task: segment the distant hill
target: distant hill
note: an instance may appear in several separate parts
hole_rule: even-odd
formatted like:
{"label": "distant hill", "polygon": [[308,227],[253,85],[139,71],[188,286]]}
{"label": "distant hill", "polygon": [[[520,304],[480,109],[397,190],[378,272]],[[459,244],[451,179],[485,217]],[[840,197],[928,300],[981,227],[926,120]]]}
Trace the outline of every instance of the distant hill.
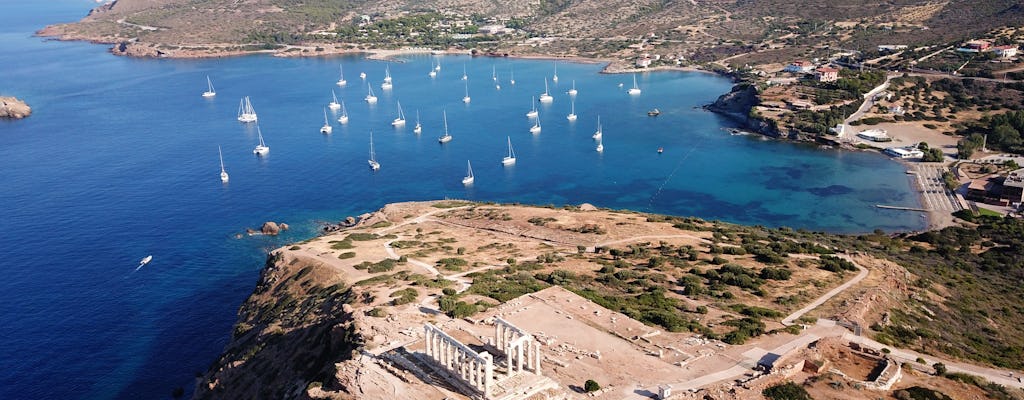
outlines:
{"label": "distant hill", "polygon": [[[949,41],[974,36],[1001,26],[1024,24],[1024,5],[1014,0],[940,1],[928,0],[849,1],[715,0],[489,0],[400,0],[384,2],[352,0],[118,0],[96,9],[80,22],[52,27],[44,33],[75,39],[86,39],[113,43],[136,38],[141,42],[166,45],[251,44],[269,36],[279,43],[299,42],[307,33],[351,24],[362,15],[386,18],[432,11],[447,12],[476,17],[519,18],[524,30],[534,36],[554,37],[572,41],[596,38],[607,41],[635,40],[652,34],[667,43],[666,49],[715,59],[741,52],[789,34],[801,35],[795,44],[802,46],[826,44],[834,47],[861,48],[883,43],[917,44]],[[574,43],[570,46],[554,46],[547,51],[596,56],[612,56],[619,48],[595,43]]]}

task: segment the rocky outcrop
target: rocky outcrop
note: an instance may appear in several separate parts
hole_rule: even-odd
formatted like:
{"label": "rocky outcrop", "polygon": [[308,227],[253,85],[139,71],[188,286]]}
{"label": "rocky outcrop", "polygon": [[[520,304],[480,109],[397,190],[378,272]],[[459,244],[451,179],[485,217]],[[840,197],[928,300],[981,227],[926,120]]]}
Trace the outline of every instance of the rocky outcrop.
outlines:
{"label": "rocky outcrop", "polygon": [[193,398],[201,400],[210,399],[305,399],[308,386],[321,386],[344,391],[343,385],[335,380],[336,364],[349,360],[362,345],[362,336],[356,331],[350,304],[354,299],[353,291],[339,279],[335,272],[319,263],[308,263],[301,259],[288,258],[277,252],[269,257],[256,288],[240,308],[231,339],[222,354],[198,380]]}
{"label": "rocky outcrop", "polygon": [[726,116],[741,123],[745,129],[770,136],[779,137],[780,135],[774,121],[758,118],[752,111],[760,102],[757,88],[749,83],[744,82],[735,85],[730,92],[722,95],[713,103],[704,107],[708,110]]}
{"label": "rocky outcrop", "polygon": [[261,228],[261,232],[266,235],[278,235],[280,231],[280,228],[275,222],[269,221],[263,224]]}
{"label": "rocky outcrop", "polygon": [[0,97],[0,118],[17,119],[21,119],[29,116],[32,112],[31,108],[22,100],[12,97]]}
{"label": "rocky outcrop", "polygon": [[140,43],[135,41],[123,41],[111,47],[110,52],[115,55],[135,57],[147,57],[151,58],[158,57],[162,57],[167,56],[165,52],[158,49],[156,45]]}

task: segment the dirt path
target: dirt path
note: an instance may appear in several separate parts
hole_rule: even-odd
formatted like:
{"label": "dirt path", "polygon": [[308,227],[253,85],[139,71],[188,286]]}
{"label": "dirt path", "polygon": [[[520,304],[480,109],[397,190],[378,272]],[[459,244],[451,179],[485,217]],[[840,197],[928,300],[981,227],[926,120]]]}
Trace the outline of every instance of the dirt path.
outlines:
{"label": "dirt path", "polygon": [[864,267],[858,264],[854,263],[850,257],[842,255],[837,256],[854,264],[860,270],[859,274],[852,279],[831,290],[820,297],[813,302],[789,315],[780,322],[787,326],[793,325],[793,321],[799,318],[808,312],[819,306],[850,287],[858,283],[868,276],[868,270]]}

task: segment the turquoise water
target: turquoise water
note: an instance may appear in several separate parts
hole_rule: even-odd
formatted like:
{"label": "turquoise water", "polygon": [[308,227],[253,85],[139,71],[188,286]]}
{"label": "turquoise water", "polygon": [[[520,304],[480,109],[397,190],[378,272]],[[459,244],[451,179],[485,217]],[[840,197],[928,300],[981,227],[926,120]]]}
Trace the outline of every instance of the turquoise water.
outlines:
{"label": "turquoise water", "polygon": [[[427,77],[433,57],[417,54],[389,64],[395,85],[389,93],[379,87],[386,63],[354,57],[288,59],[260,56],[207,60],[128,59],[108,55],[105,46],[48,41],[30,36],[41,25],[80,18],[92,2],[62,0],[50,2],[8,2],[0,19],[0,92],[25,98],[35,110],[28,120],[0,123],[0,216],[4,233],[0,256],[0,320],[6,340],[0,351],[0,398],[162,398],[179,386],[190,388],[195,373],[204,371],[226,342],[239,304],[251,290],[268,249],[315,234],[317,223],[373,210],[388,202],[448,198],[558,205],[583,203],[744,223],[843,232],[922,229],[924,222],[917,214],[875,209],[873,204],[918,205],[902,166],[876,154],[842,152],[725,133],[731,123],[698,108],[730,89],[730,81],[710,75],[672,72],[637,75],[644,94],[630,98],[618,84],[632,85],[630,75],[599,75],[600,65],[558,63],[559,84],[550,84],[555,103],[540,107],[543,132],[531,136],[525,114],[555,67],[553,62],[444,56],[439,76]],[[264,158],[254,157],[255,130],[234,120],[240,96],[251,95],[270,154]],[[345,102],[352,121],[326,136],[318,132],[332,88]],[[233,236],[266,220],[285,221],[295,228],[280,238]],[[371,174],[366,164],[371,129],[382,170]],[[565,120],[571,103],[565,93],[574,78],[578,91],[575,124]],[[366,72],[380,101],[368,106],[359,72]],[[509,136],[519,156],[515,167],[501,167]],[[230,184],[218,181],[217,145],[223,148]],[[605,151],[597,154],[591,137],[601,114]],[[404,129],[390,127],[399,99],[409,122]],[[477,182],[468,188],[460,184],[468,160],[472,160]],[[454,141],[438,145],[445,109]],[[208,74],[219,92],[213,100],[200,98]],[[468,68],[471,103],[463,104],[462,66]],[[334,86],[339,62],[344,63],[348,87]],[[417,109],[425,129],[421,135],[412,134]],[[135,272],[138,260],[151,253],[155,261]],[[500,91],[491,80],[492,66],[499,72]],[[664,112],[657,119],[645,116],[655,106]],[[517,83],[507,82],[513,69]]]}

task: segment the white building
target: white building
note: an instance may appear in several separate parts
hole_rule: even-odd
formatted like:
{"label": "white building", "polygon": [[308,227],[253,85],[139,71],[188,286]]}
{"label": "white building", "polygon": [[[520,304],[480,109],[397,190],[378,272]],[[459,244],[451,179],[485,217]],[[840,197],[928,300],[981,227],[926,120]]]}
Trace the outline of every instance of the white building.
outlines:
{"label": "white building", "polygon": [[1016,56],[1018,52],[1018,47],[1013,45],[1008,45],[1006,46],[998,46],[993,48],[993,52],[998,56],[1002,58],[1011,58]]}
{"label": "white building", "polygon": [[887,135],[887,131],[883,129],[869,129],[858,133],[857,136],[863,139],[876,142],[888,142],[893,140]]}
{"label": "white building", "polygon": [[923,158],[924,154],[922,151],[913,146],[907,147],[891,147],[884,150],[885,153],[891,156],[903,159]]}

